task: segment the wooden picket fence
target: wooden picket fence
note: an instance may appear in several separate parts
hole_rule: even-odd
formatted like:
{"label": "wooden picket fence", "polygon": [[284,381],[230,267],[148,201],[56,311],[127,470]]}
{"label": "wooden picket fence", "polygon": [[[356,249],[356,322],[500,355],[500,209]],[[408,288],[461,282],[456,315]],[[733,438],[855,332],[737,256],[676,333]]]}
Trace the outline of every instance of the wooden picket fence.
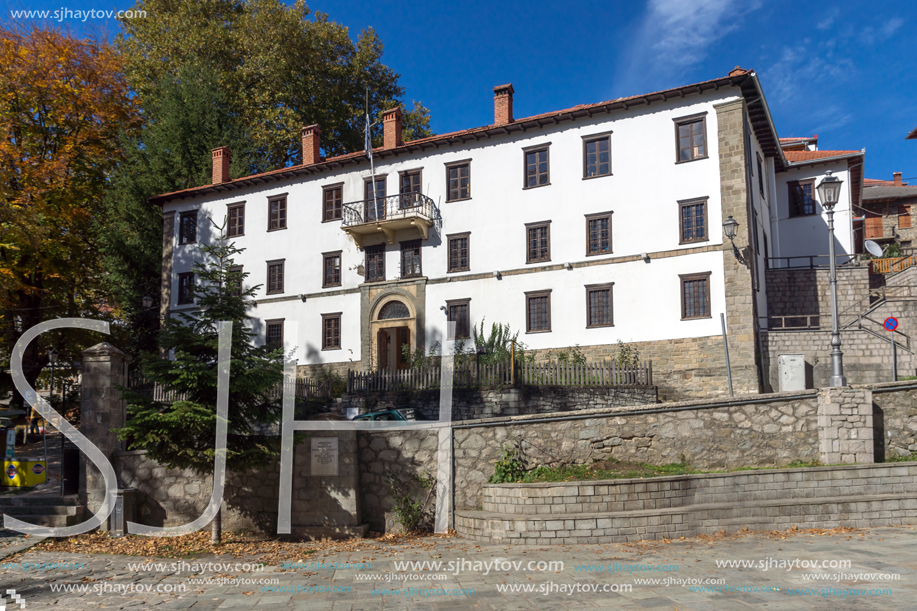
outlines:
{"label": "wooden picket fence", "polygon": [[[503,385],[558,386],[578,387],[595,386],[653,386],[652,361],[647,361],[633,366],[621,366],[614,362],[575,364],[566,363],[528,364],[517,364],[515,372],[508,362],[478,366],[472,363],[453,368],[453,388],[466,388]],[[348,371],[347,393],[379,391],[400,391],[434,389],[441,387],[442,370],[438,365],[399,370],[379,370],[367,372]]]}
{"label": "wooden picket fence", "polygon": [[[166,390],[160,385],[149,382],[141,372],[136,371],[128,374],[128,383],[127,387],[131,390],[150,396],[154,401],[168,403],[187,399],[187,394]],[[296,378],[295,382],[289,384],[296,398],[306,400],[326,400],[331,398],[331,392],[330,381],[320,382],[307,378]],[[278,383],[269,395],[273,398],[282,397],[283,383]]]}

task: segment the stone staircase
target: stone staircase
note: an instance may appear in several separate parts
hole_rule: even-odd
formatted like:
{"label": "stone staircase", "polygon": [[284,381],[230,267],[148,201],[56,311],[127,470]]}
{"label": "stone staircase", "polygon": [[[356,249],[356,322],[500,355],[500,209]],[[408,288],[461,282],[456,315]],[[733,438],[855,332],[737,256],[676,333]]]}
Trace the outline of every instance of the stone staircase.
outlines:
{"label": "stone staircase", "polygon": [[51,527],[59,527],[75,525],[85,520],[85,509],[80,503],[77,495],[60,497],[62,496],[2,495],[0,499],[0,514],[7,515],[32,524]]}

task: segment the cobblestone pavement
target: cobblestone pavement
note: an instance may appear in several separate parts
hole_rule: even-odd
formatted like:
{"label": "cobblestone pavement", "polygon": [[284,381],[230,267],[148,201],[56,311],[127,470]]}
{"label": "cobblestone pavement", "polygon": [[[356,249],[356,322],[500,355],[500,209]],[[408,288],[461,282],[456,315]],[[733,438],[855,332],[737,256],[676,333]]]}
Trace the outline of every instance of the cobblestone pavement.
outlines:
{"label": "cobblestone pavement", "polygon": [[[110,555],[81,555],[29,551],[0,561],[0,593],[14,589],[28,609],[175,609],[210,610],[287,609],[349,611],[384,609],[435,611],[459,609],[559,611],[569,609],[740,610],[877,609],[917,610],[917,533],[913,527],[890,527],[838,534],[784,533],[780,535],[760,533],[629,545],[527,546],[478,545],[461,539],[432,539],[424,547],[382,543],[377,550],[303,555],[301,563],[322,563],[326,566],[268,567],[262,572],[246,572],[244,567],[226,568],[165,566],[144,571],[128,565],[149,559]],[[500,562],[489,569],[466,564],[458,570],[395,570],[396,561],[462,562]],[[184,559],[189,564],[240,562],[237,558],[211,556]],[[253,583],[194,584],[199,579],[249,580]],[[717,561],[747,561],[754,566],[743,568],[718,566]],[[537,571],[537,563],[562,561],[564,566]],[[331,563],[348,563],[361,566],[326,568]],[[0,556],[22,544],[21,540],[0,551]],[[522,570],[513,570],[504,562],[520,562]],[[569,593],[571,587],[600,589]],[[149,562],[181,563],[171,559],[154,559]],[[881,579],[878,574],[901,576],[892,580]],[[6,593],[8,609],[15,609],[10,595]],[[507,591],[512,585],[532,592]],[[408,597],[398,588],[415,588]],[[266,585],[257,582],[265,579],[277,581]],[[794,593],[809,588],[810,594]]]}

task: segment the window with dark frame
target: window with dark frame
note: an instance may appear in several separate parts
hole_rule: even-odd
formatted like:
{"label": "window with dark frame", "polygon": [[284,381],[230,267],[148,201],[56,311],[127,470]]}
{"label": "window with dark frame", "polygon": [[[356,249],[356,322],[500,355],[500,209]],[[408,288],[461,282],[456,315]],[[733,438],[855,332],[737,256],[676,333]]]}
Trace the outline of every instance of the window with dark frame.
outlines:
{"label": "window with dark frame", "polygon": [[399,192],[402,196],[399,201],[400,208],[411,208],[417,206],[420,202],[419,195],[421,194],[422,176],[421,170],[413,170],[400,173],[400,188]]}
{"label": "window with dark frame", "polygon": [[763,164],[762,159],[760,153],[756,152],[759,189],[761,195],[764,196],[765,191],[764,182]]}
{"label": "window with dark frame", "polygon": [[287,197],[285,195],[269,198],[269,218],[268,231],[273,231],[287,228]]}
{"label": "window with dark frame", "polygon": [[470,162],[458,162],[446,165],[447,183],[447,201],[456,201],[470,198]]}
{"label": "window with dark frame", "polygon": [[680,275],[681,285],[682,320],[702,318],[710,318],[710,288],[709,283],[711,272],[699,274]]}
{"label": "window with dark frame", "polygon": [[706,120],[704,115],[675,119],[675,123],[677,150],[676,162],[683,162],[706,158],[707,154],[706,139]]}
{"label": "window with dark frame", "polygon": [[469,252],[470,236],[470,232],[459,234],[447,235],[448,245],[448,272],[470,271],[470,256]]}
{"label": "window with dark frame", "polygon": [[679,202],[680,229],[679,243],[682,244],[705,241],[709,240],[707,228],[707,198],[700,198],[698,199],[686,200]]}
{"label": "window with dark frame", "polygon": [[336,313],[332,314],[322,314],[322,350],[333,350],[341,348],[341,313]]}
{"label": "window with dark frame", "polygon": [[525,161],[525,177],[524,188],[531,188],[548,185],[550,181],[549,178],[549,149],[547,145],[536,149],[524,149]]}
{"label": "window with dark frame", "polygon": [[265,320],[266,330],[266,338],[265,345],[270,349],[274,350],[283,348],[283,337],[284,319],[277,319],[273,320]]}
{"label": "window with dark frame", "polygon": [[179,223],[179,244],[189,244],[197,242],[197,211],[181,212]]}
{"label": "window with dark frame", "polygon": [[342,186],[338,185],[323,188],[323,222],[335,220],[340,220],[342,217]]}
{"label": "window with dark frame", "polygon": [[800,181],[792,181],[788,183],[789,197],[789,216],[791,217],[811,215],[815,214],[815,201],[814,197],[815,187],[815,179],[811,179]]}
{"label": "window with dark frame", "polygon": [[385,204],[386,190],[386,177],[376,177],[375,185],[371,179],[366,179],[364,183],[364,210],[365,214],[364,219],[367,221],[373,221],[385,218],[386,214]]}
{"label": "window with dark frame", "polygon": [[341,259],[342,251],[334,251],[336,252],[323,253],[323,288],[337,286],[341,286],[342,282],[341,275]]}
{"label": "window with dark frame", "polygon": [[365,266],[366,282],[376,282],[385,280],[385,248],[384,244],[377,245],[365,248],[365,257],[366,261]]}
{"label": "window with dark frame", "polygon": [[455,322],[455,339],[466,339],[470,338],[470,298],[456,300],[447,300],[447,321],[451,322]]}
{"label": "window with dark frame", "polygon": [[546,223],[526,224],[527,246],[527,263],[541,262],[550,261],[550,222],[544,222]]}
{"label": "window with dark frame", "polygon": [[284,292],[284,260],[279,260],[277,261],[269,261],[267,264],[267,273],[268,277],[267,288],[267,294],[276,294]]}
{"label": "window with dark frame", "polygon": [[550,290],[544,291],[526,292],[526,333],[547,332],[551,330],[551,325]]}
{"label": "window with dark frame", "polygon": [[194,274],[193,272],[187,272],[178,274],[178,286],[177,305],[184,305],[193,304]]}
{"label": "window with dark frame", "polygon": [[231,266],[228,271],[234,275],[229,278],[230,287],[234,296],[241,296],[243,292],[243,266]]}
{"label": "window with dark frame", "polygon": [[598,285],[586,285],[587,311],[587,328],[606,327],[613,326],[612,288],[614,283],[609,283]]}
{"label": "window with dark frame", "polygon": [[421,247],[422,241],[419,239],[401,242],[401,278],[418,277],[422,275],[421,258]]}
{"label": "window with dark frame", "polygon": [[597,137],[592,137],[584,139],[583,143],[584,149],[584,178],[590,178],[611,175],[610,142],[611,138],[610,134]]}
{"label": "window with dark frame", "polygon": [[227,225],[227,237],[238,237],[244,235],[244,203],[229,206],[227,212],[228,216]]}
{"label": "window with dark frame", "polygon": [[587,256],[607,254],[612,254],[611,225],[612,212],[605,212],[596,214],[586,215],[587,245]]}

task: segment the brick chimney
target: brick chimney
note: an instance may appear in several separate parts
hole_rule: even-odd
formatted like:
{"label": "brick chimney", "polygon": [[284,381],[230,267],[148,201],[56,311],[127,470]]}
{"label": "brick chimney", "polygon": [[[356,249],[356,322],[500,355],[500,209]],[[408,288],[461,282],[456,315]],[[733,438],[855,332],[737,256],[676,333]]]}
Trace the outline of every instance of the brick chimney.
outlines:
{"label": "brick chimney", "polygon": [[514,90],[512,84],[506,84],[494,88],[494,125],[503,125],[513,122],[513,96]]}
{"label": "brick chimney", "polygon": [[230,151],[227,146],[212,149],[212,184],[220,184],[230,181],[229,173],[230,157]]}
{"label": "brick chimney", "polygon": [[902,184],[902,172],[894,172],[893,174],[894,182],[894,186],[898,187],[903,185]]}
{"label": "brick chimney", "polygon": [[313,124],[302,128],[301,132],[302,144],[302,157],[303,165],[312,165],[321,161],[320,152],[320,139],[321,131],[319,125]]}
{"label": "brick chimney", "polygon": [[383,113],[384,137],[383,149],[391,149],[396,147],[402,145],[402,112],[400,106],[392,109],[388,110]]}

